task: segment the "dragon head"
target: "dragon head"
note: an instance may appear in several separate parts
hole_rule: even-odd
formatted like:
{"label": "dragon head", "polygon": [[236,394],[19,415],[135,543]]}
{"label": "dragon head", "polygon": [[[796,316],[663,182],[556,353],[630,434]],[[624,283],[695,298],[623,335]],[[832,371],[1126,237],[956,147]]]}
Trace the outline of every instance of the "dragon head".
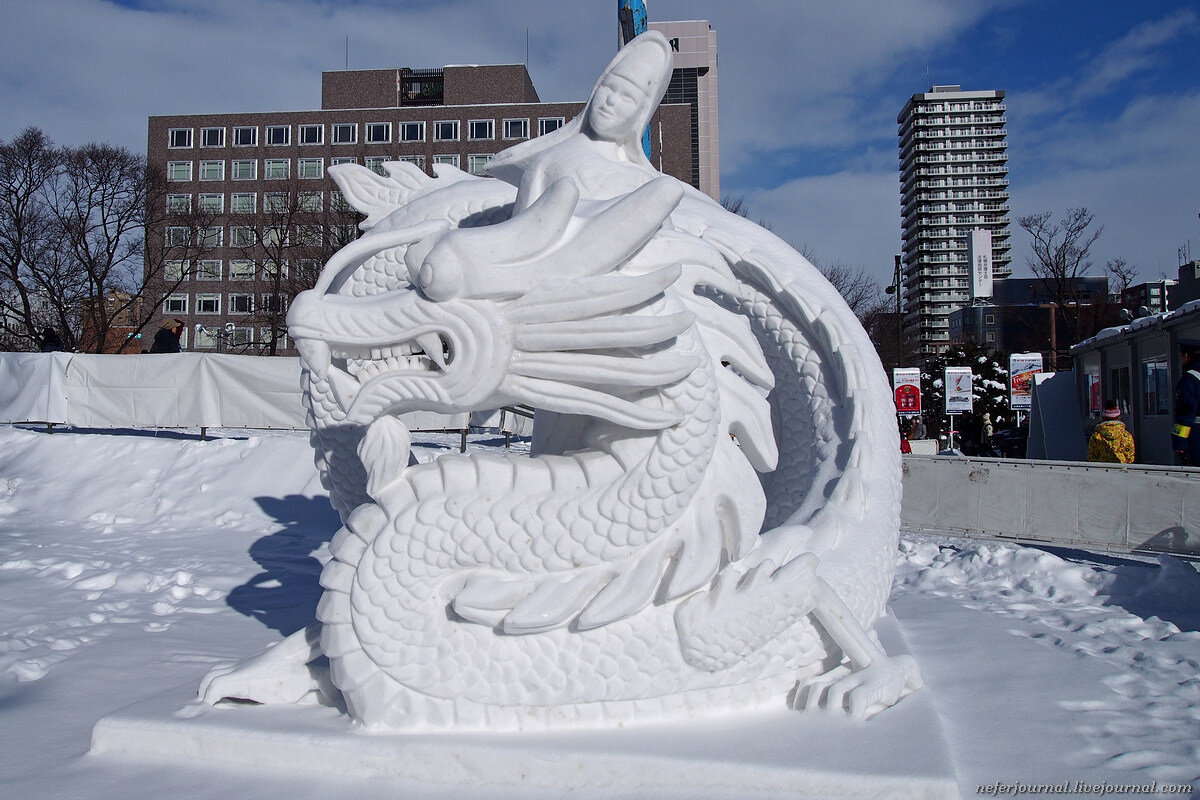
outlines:
{"label": "dragon head", "polygon": [[314,288],[296,297],[288,316],[288,325],[311,381],[327,389],[344,421],[363,426],[383,416],[417,410],[453,413],[524,403],[547,410],[595,416],[638,429],[664,428],[678,421],[672,410],[655,403],[653,389],[679,381],[698,365],[696,357],[671,351],[670,342],[693,323],[691,312],[662,308],[663,293],[680,276],[679,266],[658,264],[648,268],[630,265],[681,199],[682,190],[672,179],[655,179],[617,202],[583,208],[573,179],[556,181],[531,207],[498,224],[459,228],[445,218],[422,218],[403,207],[332,257]]}

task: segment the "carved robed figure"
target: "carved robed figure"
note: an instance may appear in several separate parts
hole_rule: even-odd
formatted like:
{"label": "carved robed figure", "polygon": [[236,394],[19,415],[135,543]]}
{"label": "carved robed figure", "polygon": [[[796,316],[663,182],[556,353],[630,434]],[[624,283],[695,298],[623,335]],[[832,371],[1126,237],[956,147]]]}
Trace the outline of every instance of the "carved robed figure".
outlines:
{"label": "carved robed figure", "polygon": [[[667,40],[652,31],[624,47],[602,75],[582,113],[566,127],[500,153],[486,179],[440,165],[435,179],[406,163],[389,163],[387,177],[350,164],[330,169],[347,199],[366,215],[364,235],[331,258],[315,288],[297,297],[287,320],[301,357],[317,464],[344,525],[331,540],[316,623],[256,658],[205,677],[203,699],[341,703],[356,720],[377,729],[524,729],[684,718],[771,706],[835,707],[861,718],[886,707],[921,684],[912,658],[885,656],[870,630],[887,602],[898,533],[900,466],[888,385],[873,346],[839,295],[804,258],[766,231],[650,167],[639,140],[671,77],[672,59]],[[415,410],[455,413],[518,403],[538,410],[529,456],[481,452],[410,464],[410,437],[397,415]]]}

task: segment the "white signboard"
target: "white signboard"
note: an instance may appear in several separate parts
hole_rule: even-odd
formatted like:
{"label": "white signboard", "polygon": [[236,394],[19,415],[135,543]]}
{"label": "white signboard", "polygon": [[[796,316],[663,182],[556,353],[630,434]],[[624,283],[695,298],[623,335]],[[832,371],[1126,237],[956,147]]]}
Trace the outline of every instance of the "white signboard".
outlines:
{"label": "white signboard", "polygon": [[971,277],[971,299],[989,298],[993,296],[993,260],[992,237],[991,231],[985,230],[973,230],[968,239],[968,255]]}
{"label": "white signboard", "polygon": [[1041,353],[1015,353],[1010,356],[1010,407],[1015,410],[1029,410],[1031,406],[1031,397],[1035,374],[1043,372],[1043,362]]}
{"label": "white signboard", "polygon": [[945,401],[947,413],[960,413],[973,411],[973,376],[971,368],[961,367],[946,367],[945,372]]}

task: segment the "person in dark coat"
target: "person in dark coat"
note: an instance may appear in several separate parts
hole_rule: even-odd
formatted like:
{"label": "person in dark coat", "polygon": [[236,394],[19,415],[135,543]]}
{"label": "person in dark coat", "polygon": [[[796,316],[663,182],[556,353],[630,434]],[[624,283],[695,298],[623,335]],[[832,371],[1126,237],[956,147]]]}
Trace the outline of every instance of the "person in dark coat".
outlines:
{"label": "person in dark coat", "polygon": [[162,321],[159,329],[155,335],[154,340],[149,353],[181,353],[180,339],[184,326],[183,321],[173,318],[167,318]]}
{"label": "person in dark coat", "polygon": [[64,350],[64,343],[55,329],[51,327],[47,327],[43,331],[39,348],[40,352],[55,352]]}
{"label": "person in dark coat", "polygon": [[1183,360],[1183,370],[1175,388],[1175,403],[1174,426],[1172,432],[1172,447],[1176,464],[1200,466],[1200,433],[1195,430],[1198,414],[1200,414],[1200,339],[1182,338],[1177,341]]}

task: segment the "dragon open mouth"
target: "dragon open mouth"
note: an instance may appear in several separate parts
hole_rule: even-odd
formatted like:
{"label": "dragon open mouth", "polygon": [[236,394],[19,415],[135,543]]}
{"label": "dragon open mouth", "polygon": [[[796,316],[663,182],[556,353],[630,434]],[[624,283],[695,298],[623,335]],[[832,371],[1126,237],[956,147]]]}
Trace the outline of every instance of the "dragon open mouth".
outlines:
{"label": "dragon open mouth", "polygon": [[438,333],[426,332],[412,339],[386,346],[365,346],[332,344],[331,355],[336,366],[344,365],[344,370],[363,384],[380,374],[395,372],[434,373],[446,370],[454,360],[454,352],[450,340]]}

